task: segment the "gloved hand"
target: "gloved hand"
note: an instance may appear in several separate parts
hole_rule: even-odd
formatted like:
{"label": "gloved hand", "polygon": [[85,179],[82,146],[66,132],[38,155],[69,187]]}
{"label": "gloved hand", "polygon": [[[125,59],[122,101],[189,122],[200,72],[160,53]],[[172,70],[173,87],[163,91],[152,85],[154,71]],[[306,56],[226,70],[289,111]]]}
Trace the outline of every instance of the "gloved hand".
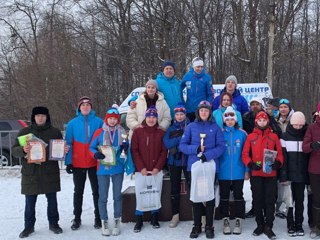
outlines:
{"label": "gloved hand", "polygon": [[96,152],[94,155],[94,158],[97,159],[104,159],[105,157],[105,155],[104,154],[100,152]]}
{"label": "gloved hand", "polygon": [[119,150],[120,152],[124,151],[126,155],[128,152],[129,146],[129,142],[127,141],[125,142],[123,142],[121,146],[120,144]]}
{"label": "gloved hand", "polygon": [[200,158],[200,159],[202,163],[207,162],[207,159],[205,155],[203,153]]}
{"label": "gloved hand", "polygon": [[199,145],[197,149],[197,153],[198,155],[201,151],[201,146]]}
{"label": "gloved hand", "polygon": [[72,164],[68,164],[66,167],[66,172],[69,174],[73,174],[73,165]]}
{"label": "gloved hand", "polygon": [[320,142],[319,141],[315,141],[310,144],[311,148],[315,150],[319,150],[320,148]]}
{"label": "gloved hand", "polygon": [[271,165],[271,166],[273,170],[277,170],[280,169],[281,165],[281,162],[277,160],[274,160],[276,161],[272,164]]}
{"label": "gloved hand", "polygon": [[176,137],[181,137],[183,135],[184,131],[181,129],[179,130],[175,130],[171,132],[170,131],[169,137],[170,139]]}
{"label": "gloved hand", "polygon": [[255,171],[261,170],[262,168],[261,164],[256,162],[251,162],[248,164],[248,168]]}

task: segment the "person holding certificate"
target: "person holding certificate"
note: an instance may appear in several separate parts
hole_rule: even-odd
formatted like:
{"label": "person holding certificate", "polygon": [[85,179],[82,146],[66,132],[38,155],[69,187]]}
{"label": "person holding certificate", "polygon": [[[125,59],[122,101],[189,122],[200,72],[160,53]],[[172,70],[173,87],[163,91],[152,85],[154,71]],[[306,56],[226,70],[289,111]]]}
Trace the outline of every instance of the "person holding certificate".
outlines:
{"label": "person holding certificate", "polygon": [[[252,133],[248,135],[242,152],[242,161],[251,171],[251,177],[250,184],[251,182],[254,208],[257,226],[253,233],[254,236],[258,236],[264,233],[270,239],[274,239],[276,236],[272,229],[275,216],[275,207],[277,191],[277,171],[283,166],[284,158],[280,141],[277,135],[273,133],[269,124],[269,116],[264,111],[260,111],[256,116],[255,121],[255,127]],[[275,153],[275,157],[270,157],[268,156],[270,152]]]}
{"label": "person holding certificate", "polygon": [[66,170],[68,174],[73,174],[74,189],[73,204],[73,213],[75,216],[72,222],[71,229],[76,230],[80,228],[81,224],[81,220],[83,197],[84,189],[87,176],[88,175],[92,191],[94,206],[94,212],[95,216],[94,223],[94,228],[98,229],[101,228],[101,222],[98,207],[98,200],[99,196],[98,189],[98,183],[96,171],[97,162],[90,154],[89,148],[92,137],[94,133],[97,129],[101,128],[103,124],[103,120],[95,115],[95,113],[92,109],[92,102],[90,98],[85,96],[78,101],[77,117],[68,122],[66,132],[66,137],[65,137],[67,144],[70,148],[65,160]]}
{"label": "person holding certificate", "polygon": [[[126,139],[127,133],[120,125],[120,115],[117,109],[111,106],[107,111],[102,128],[95,131],[90,147],[91,155],[98,161],[97,172],[99,191],[99,210],[102,226],[102,235],[107,236],[111,235],[115,236],[120,234],[120,219],[122,211],[122,198],[121,191],[125,168],[125,163],[128,161],[132,161],[130,152],[128,151],[129,145],[128,141]],[[114,223],[114,228],[112,229],[109,221],[107,207],[110,180],[112,179]]]}
{"label": "person holding certificate", "polygon": [[[60,130],[52,127],[48,108],[40,106],[33,108],[31,118],[31,125],[20,130],[18,137],[32,133],[36,140],[28,140],[22,147],[17,138],[12,148],[12,153],[14,157],[22,157],[22,166],[21,171],[22,175],[21,186],[21,193],[25,195],[24,228],[18,237],[23,238],[27,237],[34,232],[34,227],[36,219],[35,208],[37,198],[39,194],[45,194],[47,199],[48,205],[47,212],[49,223],[49,229],[56,234],[64,232],[58,224],[59,216],[57,202],[57,192],[60,191],[60,175],[58,163],[57,161],[50,161],[48,157],[49,153],[47,144],[53,139],[63,139]],[[65,147],[65,152],[67,152],[69,148]]]}

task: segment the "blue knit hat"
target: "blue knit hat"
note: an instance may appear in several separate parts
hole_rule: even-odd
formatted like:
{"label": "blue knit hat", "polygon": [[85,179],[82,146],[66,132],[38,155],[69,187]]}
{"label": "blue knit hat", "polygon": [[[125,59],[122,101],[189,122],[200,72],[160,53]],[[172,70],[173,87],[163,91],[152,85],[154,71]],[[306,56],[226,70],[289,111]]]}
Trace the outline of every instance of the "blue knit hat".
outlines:
{"label": "blue knit hat", "polygon": [[158,118],[158,115],[157,110],[154,105],[152,106],[151,106],[147,109],[145,113],[145,117],[148,117],[153,116],[157,118]]}
{"label": "blue knit hat", "polygon": [[176,65],[175,64],[173,61],[167,60],[163,62],[165,63],[162,64],[162,68],[163,70],[166,66],[170,66],[175,70]]}
{"label": "blue knit hat", "polygon": [[174,109],[174,113],[182,112],[182,113],[186,114],[186,110],[185,105],[181,102],[179,102]]}

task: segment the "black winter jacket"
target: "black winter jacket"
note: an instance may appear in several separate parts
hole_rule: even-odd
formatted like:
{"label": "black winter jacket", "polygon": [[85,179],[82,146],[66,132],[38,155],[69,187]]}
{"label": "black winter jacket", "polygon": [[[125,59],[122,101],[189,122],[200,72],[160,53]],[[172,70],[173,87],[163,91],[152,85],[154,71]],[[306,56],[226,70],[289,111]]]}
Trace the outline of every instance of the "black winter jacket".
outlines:
{"label": "black winter jacket", "polygon": [[281,144],[283,148],[284,161],[285,159],[284,166],[280,170],[279,178],[280,182],[288,181],[302,183],[308,183],[308,168],[309,154],[307,154],[302,151],[302,147],[303,139],[307,129],[307,124],[301,129],[294,129],[292,125],[289,122],[286,131],[286,132],[282,134],[281,139]]}
{"label": "black winter jacket", "polygon": [[[57,161],[49,161],[48,158],[49,150],[49,146],[47,146],[46,151],[47,155],[46,157],[46,161],[39,164],[31,163],[27,163],[27,160],[25,159],[26,155],[23,150],[23,147],[20,146],[17,138],[12,148],[12,152],[13,156],[18,157],[22,157],[22,166],[21,171],[22,175],[21,186],[22,186],[21,193],[27,195],[31,195],[51,193],[60,191],[60,175],[58,163]],[[37,126],[33,121],[31,126],[21,129],[17,136],[25,135],[31,133],[37,137],[41,139],[48,144],[51,139],[62,139],[62,134],[58,129],[51,126],[50,120],[43,126]]]}

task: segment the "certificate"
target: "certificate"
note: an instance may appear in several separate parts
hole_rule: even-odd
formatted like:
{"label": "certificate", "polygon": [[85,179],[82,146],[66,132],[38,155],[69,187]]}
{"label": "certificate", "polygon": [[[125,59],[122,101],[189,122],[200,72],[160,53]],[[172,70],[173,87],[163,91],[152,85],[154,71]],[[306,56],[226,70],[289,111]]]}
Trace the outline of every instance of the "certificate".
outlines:
{"label": "certificate", "polygon": [[61,139],[51,139],[49,145],[49,160],[64,160],[65,158],[65,140]]}
{"label": "certificate", "polygon": [[30,146],[31,147],[29,152],[27,156],[27,162],[30,163],[40,163],[45,161],[46,159],[46,152],[45,145],[42,143],[36,140],[30,140],[28,143]]}
{"label": "certificate", "polygon": [[103,165],[110,166],[115,166],[116,164],[116,156],[114,148],[112,146],[108,146],[104,145],[105,146],[99,146],[100,151],[105,155],[105,158],[101,160],[100,159],[100,163]]}

